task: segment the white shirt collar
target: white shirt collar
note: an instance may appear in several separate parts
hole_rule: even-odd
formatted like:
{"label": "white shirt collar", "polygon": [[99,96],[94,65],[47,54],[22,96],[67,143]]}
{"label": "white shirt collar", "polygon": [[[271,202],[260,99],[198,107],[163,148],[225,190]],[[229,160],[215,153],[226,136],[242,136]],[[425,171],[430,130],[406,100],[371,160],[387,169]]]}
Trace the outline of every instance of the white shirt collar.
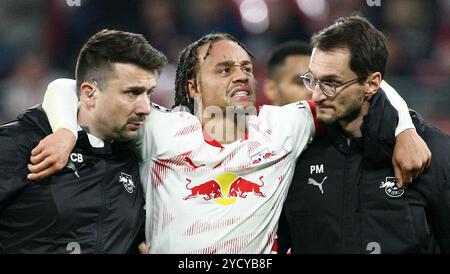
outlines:
{"label": "white shirt collar", "polygon": [[[91,146],[95,148],[100,148],[104,147],[104,141],[96,137],[88,132],[86,132]],[[79,124],[78,126],[78,131],[83,130]]]}

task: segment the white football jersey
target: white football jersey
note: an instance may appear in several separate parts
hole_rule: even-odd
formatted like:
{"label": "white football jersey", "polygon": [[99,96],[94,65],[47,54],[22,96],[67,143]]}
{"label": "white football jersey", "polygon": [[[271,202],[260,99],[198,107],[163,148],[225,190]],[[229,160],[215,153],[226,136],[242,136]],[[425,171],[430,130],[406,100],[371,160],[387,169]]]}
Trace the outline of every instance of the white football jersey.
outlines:
{"label": "white football jersey", "polygon": [[[140,164],[143,188],[146,193],[147,212],[146,221],[146,237],[152,253],[269,253],[273,244],[279,216],[293,174],[296,159],[312,138],[315,132],[315,107],[313,103],[304,101],[281,107],[264,106],[258,116],[249,116],[247,138],[223,146],[213,140],[205,139],[200,122],[196,117],[186,112],[161,112],[156,105],[134,143],[138,155],[143,160]],[[65,127],[77,135],[77,102],[76,81],[68,79],[58,79],[49,84],[43,104],[53,130]],[[394,89],[383,81],[381,85],[391,103],[399,112],[399,121],[396,131],[396,136],[405,129],[414,128],[409,113],[407,105]]]}
{"label": "white football jersey", "polygon": [[245,138],[226,145],[222,145],[204,134],[198,118],[187,112],[170,112],[153,109],[138,137],[134,143],[141,158],[141,177],[146,193],[146,206],[147,210],[146,223],[146,236],[150,246],[150,253],[270,253],[275,237],[279,217],[294,171],[296,159],[312,139],[315,132],[315,107],[313,102],[302,101],[281,107],[271,106],[262,107],[258,116],[252,115],[248,117],[247,132]]}

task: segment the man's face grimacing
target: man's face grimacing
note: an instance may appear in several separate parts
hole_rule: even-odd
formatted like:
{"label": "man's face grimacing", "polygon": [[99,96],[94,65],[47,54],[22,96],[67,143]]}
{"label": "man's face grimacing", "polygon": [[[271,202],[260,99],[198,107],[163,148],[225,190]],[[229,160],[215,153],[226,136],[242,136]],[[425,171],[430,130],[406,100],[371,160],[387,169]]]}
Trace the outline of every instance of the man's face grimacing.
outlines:
{"label": "man's face grimacing", "polygon": [[208,43],[199,47],[198,52],[199,68],[196,76],[196,80],[189,80],[189,90],[191,97],[197,99],[202,98],[203,109],[213,105],[222,108],[229,106],[241,106],[243,107],[254,106],[255,102],[255,82],[251,58],[243,48],[233,41],[223,39],[212,42],[212,46]]}
{"label": "man's face grimacing", "polygon": [[[336,94],[332,96],[326,96],[320,89],[319,84],[315,84],[314,90],[312,96],[312,100],[317,104],[317,118],[326,123],[332,123],[338,121],[352,121],[360,112],[366,95],[369,95],[369,84],[362,78],[363,83],[354,81],[336,88]],[[313,79],[337,85],[358,77],[356,73],[350,69],[350,61],[351,53],[348,48],[337,48],[325,51],[314,48],[311,58],[308,76]]]}
{"label": "man's face grimacing", "polygon": [[136,137],[138,129],[141,128],[146,117],[150,112],[150,94],[156,85],[157,71],[150,71],[133,64],[123,63],[113,63],[114,71],[107,79],[103,90],[94,93],[95,101],[95,105],[93,109],[92,118],[99,134],[102,139],[109,141],[127,141]]}

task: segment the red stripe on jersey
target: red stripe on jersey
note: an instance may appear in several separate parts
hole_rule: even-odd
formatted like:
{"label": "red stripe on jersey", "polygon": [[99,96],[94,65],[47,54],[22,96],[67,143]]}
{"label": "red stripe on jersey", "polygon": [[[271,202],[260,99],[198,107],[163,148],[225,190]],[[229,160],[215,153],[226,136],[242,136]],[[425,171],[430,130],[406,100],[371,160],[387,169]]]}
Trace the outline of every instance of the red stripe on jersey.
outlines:
{"label": "red stripe on jersey", "polygon": [[[221,149],[225,149],[224,148],[221,143],[220,143],[215,139],[210,136],[209,135],[204,129],[203,132],[203,138],[207,144],[213,146],[213,147],[217,147]],[[243,141],[244,141],[248,139],[248,135],[247,130],[244,134],[244,137],[240,140]]]}
{"label": "red stripe on jersey", "polygon": [[159,187],[163,182],[167,176],[170,166],[171,161],[169,160],[158,160],[156,161],[155,161],[153,166],[152,169],[152,173],[153,183],[155,187]]}
{"label": "red stripe on jersey", "polygon": [[[203,128],[203,136],[206,143],[212,146],[217,147],[223,149],[225,148],[216,140],[209,136],[209,135]],[[243,138],[240,140],[247,140],[248,138],[248,132],[246,131]]]}
{"label": "red stripe on jersey", "polygon": [[203,136],[206,143],[212,146],[217,147],[223,149],[225,148],[216,140],[209,136],[205,130],[203,130]]}
{"label": "red stripe on jersey", "polygon": [[163,216],[162,229],[164,230],[166,227],[167,226],[174,220],[174,216],[170,213],[166,207],[164,207],[163,212]]}
{"label": "red stripe on jersey", "polygon": [[249,148],[248,152],[251,153],[261,146],[261,144],[257,141],[251,141],[248,146]]}
{"label": "red stripe on jersey", "polygon": [[315,103],[311,100],[309,100],[307,101],[310,107],[313,117],[316,133],[317,136],[321,131],[322,129],[322,125],[321,122],[317,120],[317,111]]}
{"label": "red stripe on jersey", "polygon": [[275,239],[273,244],[271,252],[272,251],[274,253],[278,253],[278,239]]}
{"label": "red stripe on jersey", "polygon": [[200,129],[201,127],[201,126],[198,122],[197,124],[191,125],[190,125],[179,130],[175,135],[175,137],[180,136],[182,136],[187,135]]}
{"label": "red stripe on jersey", "polygon": [[284,174],[278,177],[279,183],[280,184],[283,182],[286,176],[286,174]]}

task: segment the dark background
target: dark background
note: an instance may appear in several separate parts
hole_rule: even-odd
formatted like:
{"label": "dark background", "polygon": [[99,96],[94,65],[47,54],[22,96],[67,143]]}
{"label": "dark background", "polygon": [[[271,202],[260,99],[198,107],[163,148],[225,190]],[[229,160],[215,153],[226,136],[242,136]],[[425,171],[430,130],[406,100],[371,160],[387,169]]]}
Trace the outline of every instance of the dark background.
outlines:
{"label": "dark background", "polygon": [[[235,0],[79,0],[79,7],[74,0],[0,0],[0,123],[11,120],[23,109],[41,102],[47,83],[58,77],[73,78],[77,54],[82,44],[94,33],[104,28],[112,28],[141,33],[149,40],[152,45],[166,54],[170,62],[162,74],[153,101],[167,107],[172,107],[175,70],[179,53],[186,46],[203,35],[213,31],[228,32],[244,42],[255,55],[255,74],[258,81],[257,105],[267,103],[261,91],[261,86],[266,75],[265,63],[270,49],[278,43],[293,39],[308,41],[312,33],[330,24],[338,17],[349,15],[354,11],[359,11],[388,37],[390,54],[386,80],[397,89],[409,105],[438,127],[450,134],[450,0]],[[368,2],[381,5],[369,6]]]}

